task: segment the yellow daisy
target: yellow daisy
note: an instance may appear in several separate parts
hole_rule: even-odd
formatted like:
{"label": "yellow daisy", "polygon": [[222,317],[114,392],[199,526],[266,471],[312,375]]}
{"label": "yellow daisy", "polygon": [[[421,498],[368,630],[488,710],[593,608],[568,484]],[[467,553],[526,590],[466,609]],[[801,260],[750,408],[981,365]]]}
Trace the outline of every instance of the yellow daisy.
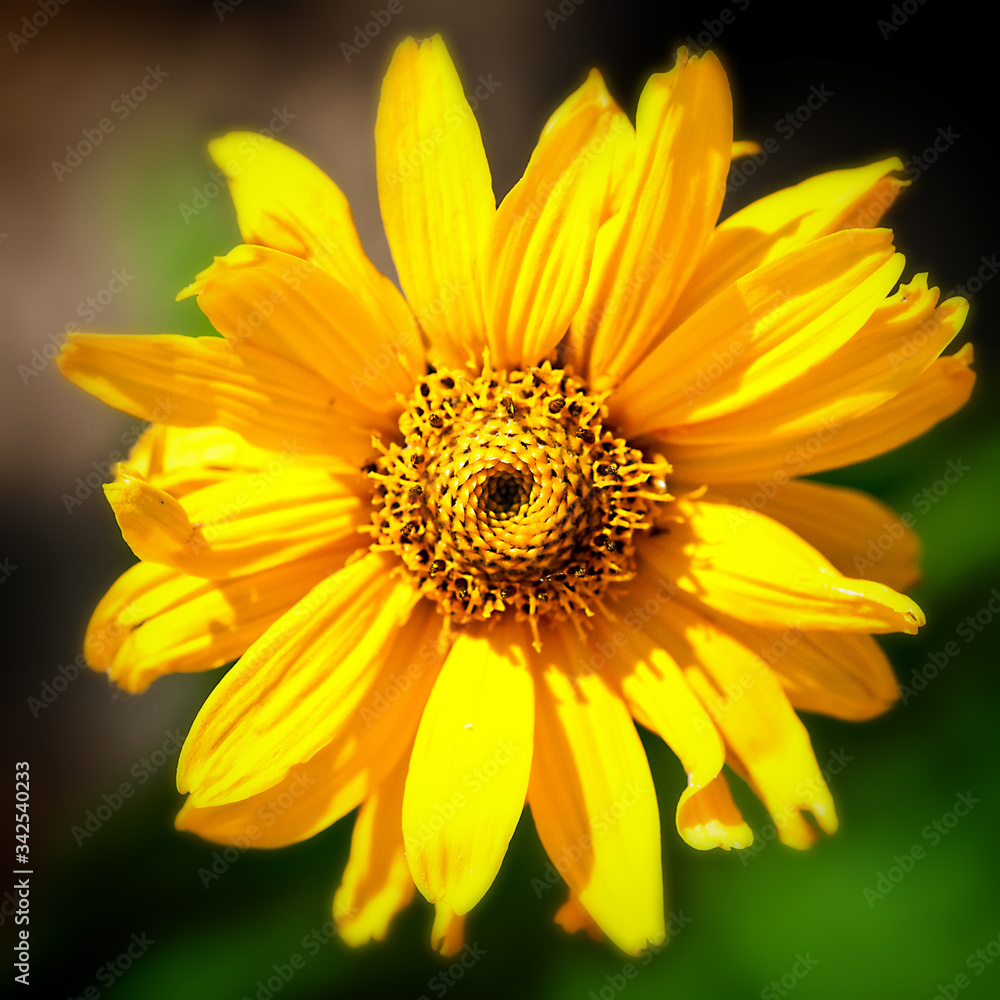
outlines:
{"label": "yellow daisy", "polygon": [[[568,929],[598,930],[633,955],[665,935],[657,798],[635,720],[667,741],[688,777],[669,776],[680,834],[695,849],[747,847],[753,838],[729,792],[726,764],[760,796],[786,844],[803,849],[838,820],[797,709],[862,720],[884,711],[897,696],[893,674],[871,633],[916,632],[924,614],[900,590],[915,582],[917,541],[884,506],[859,493],[796,478],[868,459],[915,437],[965,403],[973,384],[970,349],[939,358],[964,323],[967,302],[939,299],[923,274],[897,287],[904,265],[888,229],[872,228],[902,186],[897,159],[827,173],[763,198],[718,224],[731,159],[753,147],[733,142],[730,88],[718,59],[680,52],[674,68],[647,81],[632,127],[595,72],[550,117],[522,176],[497,207],[479,130],[443,41],[401,43],[384,80],[375,133],[380,203],[403,294],[365,257],[342,192],[312,164],[276,141],[233,133],[210,147],[229,180],[245,245],[218,259],[187,289],[223,337],[75,335],[60,360],[65,375],[113,406],[154,422],[106,490],[124,537],[141,561],[116,582],[96,610],[85,642],[89,663],[132,692],[164,673],[208,669],[238,659],[199,712],[180,757],[178,787],[189,795],[176,824],[217,842],[276,847],[305,839],[359,807],[350,858],[333,906],[346,941],[380,938],[416,888],[437,907],[432,941],[446,952],[461,946],[463,918],[492,884],[525,804],[569,896],[556,918]],[[888,533],[895,541],[876,562],[865,557],[872,540]]]}

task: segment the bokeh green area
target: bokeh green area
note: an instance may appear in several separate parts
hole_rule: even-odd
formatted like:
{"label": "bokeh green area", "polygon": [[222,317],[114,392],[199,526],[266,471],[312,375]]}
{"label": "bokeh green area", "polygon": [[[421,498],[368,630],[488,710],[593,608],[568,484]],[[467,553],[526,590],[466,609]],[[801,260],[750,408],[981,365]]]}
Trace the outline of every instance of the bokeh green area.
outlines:
{"label": "bokeh green area", "polygon": [[[1000,949],[995,833],[1000,817],[993,749],[1000,679],[995,668],[1000,637],[1000,532],[995,504],[1000,492],[1000,437],[991,421],[990,389],[981,387],[967,410],[897,452],[825,479],[870,491],[901,513],[910,512],[923,543],[924,580],[913,593],[929,618],[919,636],[884,639],[907,698],[885,717],[861,725],[808,717],[817,757],[829,774],[841,821],[840,831],[803,854],[780,845],[761,806],[735,778],[736,793],[758,840],[750,851],[698,853],[679,841],[671,815],[685,776],[665,746],[644,734],[659,792],[669,910],[680,932],[660,953],[634,961],[607,945],[569,936],[551,923],[565,889],[548,887],[546,859],[526,813],[497,881],[468,922],[467,968],[435,956],[428,947],[431,908],[419,899],[393,923],[388,940],[353,951],[328,933],[332,892],[347,858],[351,818],[304,844],[278,851],[228,851],[170,828],[180,800],[173,787],[173,760],[140,786],[126,761],[120,774],[137,792],[96,834],[79,844],[63,830],[55,840],[38,927],[40,965],[57,965],[66,996],[82,996],[89,985],[117,999],[168,1000],[180,996],[231,998],[375,996],[564,997],[699,997],[783,996],[793,988],[796,998],[934,997],[936,988],[967,975],[969,996],[987,997],[1000,990],[1000,965],[975,964],[976,949]],[[199,249],[204,261],[237,239],[228,201],[222,196],[195,219],[182,247],[157,246],[164,303],[189,280]],[[163,217],[204,168],[193,159],[189,168],[143,172],[141,198],[135,181],[118,186],[124,224],[146,233],[171,230]],[[174,724],[183,731],[221,673],[159,680],[184,691]],[[173,330],[210,332],[192,301],[169,307]],[[135,933],[153,943],[132,962],[124,956]],[[279,977],[297,954],[302,965],[287,983]],[[975,802],[952,827],[955,801]],[[101,963],[132,964],[119,979]],[[938,669],[947,643],[961,651]],[[115,554],[122,569],[130,560],[122,545]]]}
{"label": "bokeh green area", "polygon": [[[566,888],[547,886],[548,863],[526,811],[495,883],[468,920],[466,966],[430,951],[431,907],[418,897],[392,924],[387,940],[353,950],[329,933],[332,897],[347,859],[353,816],[299,846],[273,851],[231,851],[172,829],[181,800],[174,786],[175,754],[154,770],[141,764],[173,729],[184,733],[223,672],[162,678],[142,697],[160,706],[140,756],[106,761],[86,785],[49,812],[54,823],[32,840],[38,859],[32,914],[34,997],[134,1000],[377,997],[672,998],[923,999],[1000,996],[1000,864],[995,844],[1000,815],[996,754],[1000,635],[1000,431],[996,402],[995,295],[991,286],[975,298],[964,339],[986,347],[979,384],[968,407],[915,442],[870,462],[820,478],[875,494],[900,514],[910,513],[923,545],[923,581],[911,592],[928,617],[918,636],[880,637],[907,695],[885,717],[859,724],[806,715],[818,762],[828,771],[841,829],[802,853],[779,844],[763,807],[734,776],[734,793],[757,839],[747,852],[697,852],[679,840],[672,815],[686,776],[664,744],[643,733],[659,796],[668,909],[678,932],[664,948],[635,960],[582,934],[570,936],[552,923]],[[195,127],[166,134],[119,173],[107,172],[97,193],[144,286],[129,302],[129,327],[144,332],[213,333],[194,301],[172,302],[196,272],[240,241],[225,190],[181,226],[177,208],[207,183],[204,135]],[[84,674],[31,732],[36,740],[42,726],[56,759],[37,769],[40,797],[62,758],[95,754],[109,725],[134,725],[133,698],[115,692],[98,675]],[[72,543],[87,558],[91,592],[73,594],[73,621],[62,623],[66,663],[79,647],[85,612],[134,558],[121,540],[108,509],[86,508],[87,526],[101,537]],[[890,219],[912,261],[906,274],[932,266],[962,239],[962,219],[948,239],[920,232],[920,195]],[[789,183],[816,167],[797,138],[756,193]],[[92,836],[73,834],[122,782],[135,790]],[[945,286],[976,270],[971,263],[997,246],[980,241],[953,267]],[[852,163],[875,159],[886,151],[866,141],[851,150]],[[698,29],[700,14],[666,35],[675,41]],[[80,722],[81,690],[102,709]],[[68,572],[51,586],[70,606]],[[768,135],[767,117],[759,130],[746,118],[742,135]],[[933,127],[948,122],[935,111],[924,118]],[[371,143],[370,130],[350,140]]]}

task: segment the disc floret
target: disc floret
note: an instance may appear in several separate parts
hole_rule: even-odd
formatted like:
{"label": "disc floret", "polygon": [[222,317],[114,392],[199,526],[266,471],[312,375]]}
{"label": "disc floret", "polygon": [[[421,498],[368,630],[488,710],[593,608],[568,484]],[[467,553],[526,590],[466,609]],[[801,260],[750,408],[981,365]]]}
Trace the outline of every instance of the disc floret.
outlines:
{"label": "disc floret", "polygon": [[591,394],[579,378],[546,362],[540,366],[506,372],[485,364],[479,375],[465,370],[437,370],[419,381],[398,423],[403,441],[380,447],[381,455],[368,471],[373,483],[372,549],[396,552],[424,595],[436,601],[451,623],[463,624],[508,610],[537,629],[540,616],[590,616],[608,586],[634,576],[633,533],[651,527],[650,505],[668,497],[653,484],[669,470],[664,462],[646,463],[643,454],[606,426],[605,394]]}

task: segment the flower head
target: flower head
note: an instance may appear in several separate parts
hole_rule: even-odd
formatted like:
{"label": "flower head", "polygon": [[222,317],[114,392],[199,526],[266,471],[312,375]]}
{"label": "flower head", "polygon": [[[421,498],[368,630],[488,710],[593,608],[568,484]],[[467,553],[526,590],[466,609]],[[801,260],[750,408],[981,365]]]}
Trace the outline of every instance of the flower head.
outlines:
{"label": "flower head", "polygon": [[[645,85],[633,128],[594,71],[548,120],[522,177],[497,207],[478,127],[441,39],[401,43],[384,82],[375,135],[380,206],[403,294],[365,257],[342,192],[309,161],[272,139],[234,133],[212,144],[212,155],[228,175],[245,244],[213,262],[188,289],[222,337],[75,335],[61,357],[62,371],[77,384],[152,425],[106,490],[124,537],[139,558],[98,605],[85,642],[90,664],[133,692],[167,672],[203,670],[237,660],[202,707],[181,754],[177,786],[189,795],[176,823],[213,840],[275,847],[305,839],[361,806],[335,910],[347,941],[379,938],[416,888],[438,908],[432,938],[445,951],[460,946],[463,918],[492,884],[526,801],[545,849],[570,891],[557,919],[568,929],[599,929],[632,954],[665,936],[657,798],[635,720],[667,741],[687,775],[664,778],[682,837],[696,849],[747,847],[753,837],[731,796],[724,764],[750,784],[772,814],[783,842],[803,849],[838,820],[797,709],[862,720],[887,709],[897,686],[872,633],[916,631],[924,615],[900,590],[915,582],[916,539],[882,505],[859,493],[798,478],[872,457],[915,437],[963,404],[971,390],[970,350],[939,358],[963,324],[967,303],[939,298],[923,274],[897,287],[905,263],[877,222],[902,186],[897,159],[824,174],[755,202],[718,224],[730,161],[752,146],[733,142],[730,86],[716,57],[687,58]],[[896,543],[875,563],[865,552],[889,524]]]}

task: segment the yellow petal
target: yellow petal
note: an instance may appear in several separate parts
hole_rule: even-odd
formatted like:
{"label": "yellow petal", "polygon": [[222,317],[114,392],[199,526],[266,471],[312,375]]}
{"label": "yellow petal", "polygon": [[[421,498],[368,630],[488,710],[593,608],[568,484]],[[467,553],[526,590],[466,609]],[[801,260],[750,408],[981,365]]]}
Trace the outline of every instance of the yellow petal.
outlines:
{"label": "yellow petal", "polygon": [[385,230],[401,284],[418,321],[429,340],[428,353],[434,365],[462,366],[466,361],[480,362],[485,341],[480,286],[480,260],[496,206],[490,173],[477,124],[443,40],[437,35],[420,43],[408,38],[397,47],[383,83],[375,131],[379,198]]}
{"label": "yellow petal", "polygon": [[733,800],[726,777],[720,774],[704,787],[689,786],[681,795],[676,812],[676,821],[678,832],[688,845],[699,850],[709,850],[719,847],[727,851],[733,848],[742,849],[751,846],[753,842],[753,833]]}
{"label": "yellow petal", "polygon": [[399,345],[378,325],[349,288],[311,260],[303,260],[266,247],[243,245],[214,260],[179,297],[197,296],[198,305],[240,357],[248,346],[275,354],[300,368],[320,374],[332,386],[332,396],[358,422],[392,433],[401,408],[395,394],[410,392],[414,375],[405,364]]}
{"label": "yellow petal", "polygon": [[972,361],[972,347],[967,344],[954,354],[937,359],[905,389],[886,402],[845,423],[823,422],[807,437],[785,438],[774,432],[738,448],[730,441],[685,444],[674,432],[670,432],[671,441],[662,444],[679,479],[688,483],[761,481],[782,487],[791,477],[811,474],[861,462],[891,450],[919,436],[964,405],[972,391],[976,376],[969,366]]}
{"label": "yellow petal", "polygon": [[696,271],[670,318],[671,326],[679,324],[728,285],[756,268],[779,258],[821,237],[845,228],[867,228],[875,225],[907,182],[888,177],[889,172],[902,170],[903,165],[898,158],[893,157],[866,166],[825,173],[764,197],[732,214],[717,227]]}
{"label": "yellow petal", "polygon": [[731,159],[736,159],[755,154],[760,152],[761,147],[758,142],[750,140],[734,140],[731,147]]}
{"label": "yellow petal", "polygon": [[423,370],[423,350],[412,314],[395,285],[375,268],[362,248],[347,200],[337,185],[307,158],[274,139],[255,133],[233,132],[208,144],[214,161],[228,176],[240,230],[246,243],[262,245],[316,262],[352,292],[362,310],[400,354],[407,356],[409,368],[415,375]]}
{"label": "yellow petal", "polygon": [[353,832],[349,859],[333,903],[334,911],[342,914],[340,935],[349,945],[358,946],[372,939],[384,940],[392,917],[411,902],[415,887],[406,862],[401,831],[401,809],[406,770],[405,761],[394,769],[363,804],[357,818]]}
{"label": "yellow petal", "polygon": [[532,815],[540,838],[551,861],[575,895],[608,937],[625,952],[637,955],[650,943],[660,943],[665,936],[659,818],[653,784],[643,747],[625,705],[597,672],[572,670],[572,666],[586,662],[586,650],[568,628],[547,634],[535,670],[537,721],[529,797]]}
{"label": "yellow petal", "polygon": [[462,950],[464,939],[465,914],[459,915],[447,904],[439,902],[435,904],[435,915],[431,935],[431,945],[434,950],[447,957],[457,953]]}
{"label": "yellow petal", "polygon": [[244,799],[223,805],[198,806],[189,798],[175,821],[178,828],[192,831],[209,840],[244,846],[247,838],[257,847],[277,847],[305,840],[340,819],[372,795],[398,763],[407,761],[421,713],[444,655],[437,642],[440,631],[439,615],[429,601],[420,603],[400,630],[392,654],[385,659],[357,709],[344,718],[330,741],[305,762],[294,766],[278,783]]}
{"label": "yellow petal", "polygon": [[732,104],[727,79],[714,53],[689,59],[682,48],[675,69],[651,77],[643,90],[637,111],[634,170],[620,209],[602,228],[597,241],[592,273],[570,335],[570,354],[593,388],[599,389],[615,383],[645,356],[662,330],[663,321],[697,267],[721,208],[732,143]]}
{"label": "yellow petal", "polygon": [[123,465],[118,479],[104,488],[125,539],[139,558],[203,577],[220,578],[258,572],[289,561],[323,553],[334,555],[358,549],[362,538],[358,531],[369,519],[365,480],[361,474],[335,475],[321,467],[296,462],[299,457],[286,452],[285,463],[273,471],[231,476],[226,480],[185,494],[180,502]]}
{"label": "yellow petal", "polygon": [[888,230],[854,230],[830,235],[754,271],[730,285],[661,343],[615,392],[609,404],[621,430],[631,436],[653,433],[682,424],[705,421],[743,408],[767,396],[830,356],[857,332],[883,300],[902,272],[903,258],[894,254]]}
{"label": "yellow petal", "polygon": [[676,441],[686,446],[727,444],[735,454],[751,450],[761,441],[783,441],[790,445],[809,437],[822,427],[841,427],[888,401],[911,385],[931,364],[960,331],[969,307],[964,299],[953,297],[936,309],[937,288],[928,289],[925,275],[921,275],[878,306],[868,321],[840,349],[784,385],[777,386],[771,394],[710,419],[673,428],[661,435],[665,441]]}
{"label": "yellow petal", "polygon": [[683,592],[696,596],[704,604],[740,620],[771,628],[797,627],[866,632],[904,631],[913,635],[925,621],[922,611],[911,601],[882,584],[842,576],[823,556],[787,528],[765,516],[741,507],[682,499],[674,505],[683,522],[641,544],[640,554],[651,580],[674,580]]}
{"label": "yellow petal", "polygon": [[907,524],[889,508],[865,494],[855,490],[808,481],[794,480],[779,486],[772,482],[732,484],[710,490],[704,498],[762,512],[785,525],[828,558],[840,572],[873,580],[898,590],[906,590],[919,580],[919,540]]}
{"label": "yellow petal", "polygon": [[360,466],[372,455],[371,428],[358,426],[331,401],[331,385],[324,379],[273,354],[244,343],[238,356],[224,339],[214,337],[192,338],[175,335],[135,336],[125,335],[71,334],[57,362],[62,372],[74,383],[111,405],[143,420],[185,427],[218,426],[236,431],[253,444],[278,451],[292,444],[311,454],[343,454]]}
{"label": "yellow petal", "polygon": [[156,424],[147,428],[140,436],[129,454],[127,464],[155,486],[178,499],[193,490],[227,480],[234,475],[262,472],[267,474],[286,465],[289,451],[303,451],[296,442],[290,442],[284,454],[252,445],[236,432],[218,427],[185,428]]}
{"label": "yellow petal", "polygon": [[491,361],[500,368],[528,367],[546,357],[565,333],[582,296],[590,268],[597,231],[604,215],[618,141],[632,141],[631,125],[609,95],[599,74],[593,70],[585,83],[563,103],[546,124],[524,174],[497,208],[486,249],[482,274],[486,326]]}
{"label": "yellow petal", "polygon": [[342,724],[363,703],[386,660],[394,655],[394,640],[417,598],[409,581],[398,582],[390,575],[392,561],[372,552],[322,582],[264,633],[216,687],[195,719],[179,760],[178,790],[190,792],[196,805],[218,805],[247,798],[276,784],[295,766],[306,761],[330,742]]}
{"label": "yellow petal", "polygon": [[[675,636],[681,635],[689,651],[681,661],[691,685],[703,702],[750,777],[757,792],[774,819],[783,842],[803,849],[815,840],[815,829],[802,817],[802,810],[809,809],[827,833],[835,832],[837,821],[833,803],[812,751],[808,734],[764,660],[737,640],[705,614],[698,613],[677,601],[665,606],[659,619],[663,629]],[[730,827],[735,818],[727,812],[726,826]]]}
{"label": "yellow petal", "polygon": [[156,563],[141,563],[128,570],[115,582],[93,612],[84,641],[84,651],[91,668],[104,672],[122,689],[135,693],[145,690],[152,681],[166,673],[199,671],[215,668],[238,658],[279,617],[322,579],[339,569],[346,555],[322,554],[228,581],[208,581]]}
{"label": "yellow petal", "polygon": [[534,713],[532,679],[525,663],[524,637],[519,630],[470,629],[459,634],[435,684],[418,729],[403,801],[403,832],[408,864],[418,888],[430,902],[447,904],[458,914],[466,913],[481,899],[495,878],[523,808],[531,760]]}
{"label": "yellow petal", "polygon": [[642,579],[636,579],[629,585],[629,608],[616,607],[617,619],[607,622],[595,619],[588,634],[588,644],[592,652],[587,662],[616,678],[629,710],[647,726],[663,738],[680,759],[692,784],[698,786],[707,784],[720,772],[725,761],[725,749],[714,725],[703,707],[688,686],[682,672],[666,650],[648,635],[644,626],[659,610],[660,604],[672,598],[665,589],[657,590]]}

